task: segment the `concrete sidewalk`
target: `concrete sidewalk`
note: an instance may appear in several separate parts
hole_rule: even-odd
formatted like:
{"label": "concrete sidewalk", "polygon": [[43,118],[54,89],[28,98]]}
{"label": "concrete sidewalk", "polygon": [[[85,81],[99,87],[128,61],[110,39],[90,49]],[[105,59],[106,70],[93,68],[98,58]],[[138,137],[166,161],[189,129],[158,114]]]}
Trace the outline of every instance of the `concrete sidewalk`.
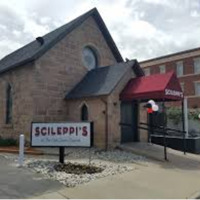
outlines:
{"label": "concrete sidewalk", "polygon": [[168,161],[165,161],[164,158],[164,147],[159,145],[154,144],[144,143],[139,142],[137,143],[128,143],[120,146],[121,149],[124,150],[131,152],[135,154],[142,155],[155,161],[167,162],[164,164],[163,162],[163,166],[166,166],[168,163],[168,167],[173,168],[181,169],[186,170],[192,170],[199,171],[200,169],[200,155],[196,154],[186,153],[185,155],[183,152],[179,151],[169,148],[167,148],[167,155]]}
{"label": "concrete sidewalk", "polygon": [[[145,156],[154,160],[163,161],[164,161],[164,147],[162,146],[151,143],[136,142],[133,142],[129,143],[121,144],[119,147],[120,149],[132,152],[132,153],[141,155]],[[170,148],[167,148],[167,156],[169,161],[170,159],[176,155],[184,155],[184,153],[180,151],[174,150]]]}
{"label": "concrete sidewalk", "polygon": [[50,192],[54,192],[57,193],[57,191],[63,188],[64,188],[64,186],[58,182],[52,180],[46,179],[42,176],[28,169],[23,167],[19,167],[14,163],[12,159],[7,159],[4,155],[0,154],[0,198],[5,199],[18,199],[23,198],[21,199],[29,198],[33,196],[39,195]]}
{"label": "concrete sidewalk", "polygon": [[200,158],[196,155],[188,154],[185,156],[180,152],[172,150],[168,150],[171,151],[171,157],[169,162],[157,161],[150,160],[146,165],[133,164],[137,169],[126,173],[99,179],[86,184],[80,185],[74,188],[70,188],[62,189],[54,193],[49,193],[42,196],[34,197],[37,198],[86,198],[90,199],[95,198],[111,198],[115,199],[122,198],[150,198],[154,199],[171,198],[195,198],[200,195]]}
{"label": "concrete sidewalk", "polygon": [[200,173],[185,172],[174,169],[168,168],[163,167],[155,164],[151,164],[150,166],[144,167],[146,166],[140,167],[136,170],[127,173],[100,179],[83,185],[78,186],[74,188],[68,188],[60,190],[56,193],[51,193],[36,197],[37,198],[77,198],[88,198],[86,199],[107,198],[117,199],[120,198],[149,198],[153,199],[172,198],[188,198],[195,197],[194,195],[198,194],[198,191],[200,191],[200,184],[199,177]]}

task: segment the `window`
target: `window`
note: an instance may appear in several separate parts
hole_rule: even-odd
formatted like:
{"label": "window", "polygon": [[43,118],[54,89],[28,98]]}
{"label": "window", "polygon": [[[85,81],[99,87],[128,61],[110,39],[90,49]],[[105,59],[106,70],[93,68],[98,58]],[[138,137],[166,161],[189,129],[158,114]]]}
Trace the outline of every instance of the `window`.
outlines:
{"label": "window", "polygon": [[200,57],[196,58],[194,58],[194,73],[196,74],[200,73]]}
{"label": "window", "polygon": [[149,76],[150,74],[150,68],[144,68],[144,72],[146,76]]}
{"label": "window", "polygon": [[83,106],[81,108],[81,120],[84,121],[88,121],[88,109],[86,105],[84,103]]}
{"label": "window", "polygon": [[176,72],[177,76],[182,76],[183,74],[183,63],[184,62],[180,61],[176,63]]}
{"label": "window", "polygon": [[10,84],[8,84],[6,91],[6,124],[8,124],[12,123],[12,89]]}
{"label": "window", "polygon": [[194,83],[195,85],[195,95],[200,96],[200,82],[196,82]]}
{"label": "window", "polygon": [[180,83],[181,88],[184,93],[184,83]]}
{"label": "window", "polygon": [[166,72],[165,65],[161,65],[160,67],[159,65],[160,71],[161,74]]}
{"label": "window", "polygon": [[92,49],[94,48],[89,47],[85,47],[83,50],[82,55],[83,53],[83,60],[84,66],[88,68],[88,70],[93,70],[91,69],[97,68],[98,63],[97,58],[96,52]]}

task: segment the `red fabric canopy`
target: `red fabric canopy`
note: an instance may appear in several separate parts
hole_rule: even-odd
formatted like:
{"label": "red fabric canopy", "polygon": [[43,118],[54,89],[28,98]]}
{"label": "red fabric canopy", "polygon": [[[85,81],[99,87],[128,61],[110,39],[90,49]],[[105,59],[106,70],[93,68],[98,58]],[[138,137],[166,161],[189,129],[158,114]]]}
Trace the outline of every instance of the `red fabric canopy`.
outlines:
{"label": "red fabric canopy", "polygon": [[127,84],[120,95],[120,100],[127,101],[133,100],[136,99],[145,100],[152,99],[163,100],[161,99],[168,100],[174,100],[174,101],[183,99],[183,94],[179,81],[174,72],[169,72],[165,74],[158,74],[147,76],[140,77],[131,79]]}

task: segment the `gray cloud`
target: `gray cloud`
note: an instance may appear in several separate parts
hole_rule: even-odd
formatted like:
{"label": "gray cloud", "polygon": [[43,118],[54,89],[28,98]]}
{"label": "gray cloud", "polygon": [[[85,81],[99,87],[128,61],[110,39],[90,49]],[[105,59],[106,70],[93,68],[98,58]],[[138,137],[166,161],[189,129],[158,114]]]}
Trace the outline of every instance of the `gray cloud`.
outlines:
{"label": "gray cloud", "polygon": [[123,44],[123,49],[126,49],[126,53],[131,57],[132,55],[140,60],[142,60],[158,56],[199,46],[200,42],[199,34],[200,36],[200,0],[195,0],[191,1],[187,0],[159,1],[144,1],[132,1],[130,0],[126,2],[126,8],[130,10],[130,20],[129,25],[131,25],[131,21],[136,21],[143,22],[143,24],[146,24],[146,28],[140,29],[144,31],[142,32],[141,37],[137,37],[138,30],[134,30],[142,27],[133,27],[133,32],[129,31],[129,34],[126,33],[126,28],[123,32],[119,32],[120,36],[119,44]]}
{"label": "gray cloud", "polygon": [[174,52],[196,47],[200,45],[200,16],[200,0],[145,0],[117,0],[105,1],[107,0],[96,1],[84,0],[86,1],[76,0],[76,3],[72,0],[59,0],[55,1],[43,0],[42,1],[36,0],[19,0],[17,4],[12,0],[9,1],[4,1],[4,5],[0,0],[0,58],[23,45],[31,41],[36,37],[44,34],[68,22],[68,21],[94,7],[97,7],[121,52],[124,57],[135,58],[142,60]]}

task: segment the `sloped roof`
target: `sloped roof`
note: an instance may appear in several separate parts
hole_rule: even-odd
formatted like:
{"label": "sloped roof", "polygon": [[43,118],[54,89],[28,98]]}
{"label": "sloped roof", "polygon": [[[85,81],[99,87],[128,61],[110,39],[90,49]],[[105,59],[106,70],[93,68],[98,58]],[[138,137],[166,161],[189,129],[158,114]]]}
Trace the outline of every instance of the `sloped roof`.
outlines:
{"label": "sloped roof", "polygon": [[16,67],[21,66],[35,60],[41,56],[58,42],[82,23],[89,17],[91,16],[94,18],[106,41],[117,61],[118,62],[124,61],[109,32],[106,26],[97,9],[93,7],[93,9],[89,11],[68,23],[53,31],[43,36],[44,42],[43,46],[36,40],[30,43],[10,54],[5,57],[1,60],[0,61],[0,73],[10,70]]}
{"label": "sloped roof", "polygon": [[143,76],[143,71],[141,74],[140,68],[137,61],[135,60],[130,60],[132,61],[117,63],[111,66],[101,67],[92,70],[88,72],[84,78],[67,94],[65,98],[68,99],[75,99],[87,97],[92,97],[104,95],[109,95],[119,82],[127,71],[128,69],[132,68],[137,76]]}
{"label": "sloped roof", "polygon": [[121,93],[120,95],[120,99],[128,101],[136,99],[145,100],[153,99],[158,100],[179,100],[183,99],[183,94],[179,81],[174,72],[169,72],[165,74],[155,74],[153,75],[134,78],[129,81],[124,89]]}

